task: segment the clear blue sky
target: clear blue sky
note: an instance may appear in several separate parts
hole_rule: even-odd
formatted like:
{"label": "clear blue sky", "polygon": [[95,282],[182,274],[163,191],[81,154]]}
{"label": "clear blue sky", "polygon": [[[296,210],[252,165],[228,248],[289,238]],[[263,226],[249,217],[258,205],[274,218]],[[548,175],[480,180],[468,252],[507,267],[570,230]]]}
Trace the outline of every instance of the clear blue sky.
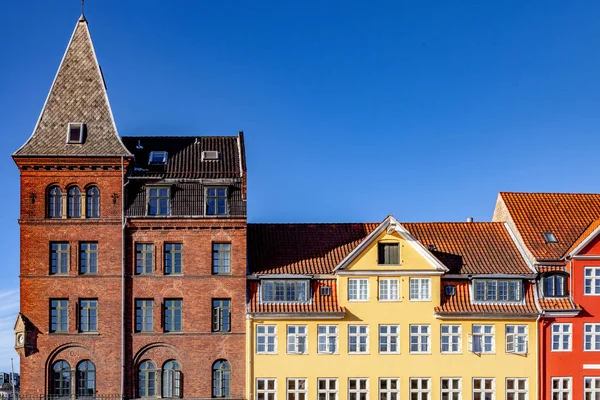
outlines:
{"label": "clear blue sky", "polygon": [[[600,3],[596,1],[407,1],[373,2],[347,1],[155,1],[87,0],[86,12],[120,135],[234,135],[239,129],[246,132],[249,179],[249,222],[312,221],[379,221],[392,212],[400,221],[490,220],[498,191],[597,191],[600,162],[597,145],[600,128]],[[18,171],[9,155],[30,136],[80,11],[79,0],[0,1],[0,133],[0,170],[5,184],[0,221],[4,233],[0,248],[4,255],[0,293],[0,371],[8,369],[13,343],[11,331],[18,305]]]}

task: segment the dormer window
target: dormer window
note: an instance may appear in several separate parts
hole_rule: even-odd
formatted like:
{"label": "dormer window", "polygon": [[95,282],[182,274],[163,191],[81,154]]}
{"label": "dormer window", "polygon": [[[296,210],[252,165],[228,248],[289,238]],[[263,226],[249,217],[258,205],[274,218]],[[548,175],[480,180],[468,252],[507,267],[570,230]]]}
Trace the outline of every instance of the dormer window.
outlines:
{"label": "dormer window", "polygon": [[544,232],[542,233],[546,244],[554,244],[558,243],[558,241],[555,235],[551,232]]}
{"label": "dormer window", "polygon": [[163,216],[170,215],[170,187],[149,187],[148,190],[148,215],[155,216]]}
{"label": "dormer window", "polygon": [[567,289],[566,285],[567,283],[567,279],[565,274],[561,274],[553,273],[555,274],[548,275],[543,278],[543,289],[544,297],[563,297],[567,296]]}
{"label": "dormer window", "polygon": [[309,280],[263,280],[261,283],[261,297],[263,302],[294,303],[303,303],[308,301],[309,295],[308,291],[309,289]]}
{"label": "dormer window", "polygon": [[206,215],[229,215],[228,203],[227,188],[223,187],[214,187],[206,189]]}
{"label": "dormer window", "polygon": [[473,281],[473,288],[474,292],[473,299],[478,302],[519,302],[522,298],[522,281],[514,279],[510,280],[484,279],[477,279]]}
{"label": "dormer window", "polygon": [[69,123],[68,126],[67,139],[67,143],[72,144],[79,144],[83,143],[84,134],[86,125],[83,123]]}
{"label": "dormer window", "polygon": [[168,160],[168,153],[165,151],[151,151],[149,156],[149,160],[148,164],[151,165],[166,165]]}
{"label": "dormer window", "polygon": [[399,243],[390,243],[380,242],[378,245],[378,265],[400,265],[399,254]]}

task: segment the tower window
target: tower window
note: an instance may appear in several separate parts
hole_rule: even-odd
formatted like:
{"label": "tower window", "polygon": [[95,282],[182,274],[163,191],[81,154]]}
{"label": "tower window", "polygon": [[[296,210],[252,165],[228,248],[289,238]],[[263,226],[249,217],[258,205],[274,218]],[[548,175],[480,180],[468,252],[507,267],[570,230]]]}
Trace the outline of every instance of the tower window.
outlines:
{"label": "tower window", "polygon": [[86,125],[82,123],[69,123],[68,126],[67,139],[67,143],[83,143],[84,134]]}

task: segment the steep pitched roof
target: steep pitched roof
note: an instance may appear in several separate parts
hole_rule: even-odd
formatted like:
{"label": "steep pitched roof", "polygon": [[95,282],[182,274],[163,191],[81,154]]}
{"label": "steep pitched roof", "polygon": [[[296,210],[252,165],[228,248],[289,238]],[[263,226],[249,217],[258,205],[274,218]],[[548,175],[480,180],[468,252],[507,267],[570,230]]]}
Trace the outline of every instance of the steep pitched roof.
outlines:
{"label": "steep pitched roof", "polygon": [[571,246],[565,253],[566,256],[577,251],[583,250],[588,243],[589,245],[589,240],[593,238],[597,234],[600,227],[600,218],[595,220],[594,220]]}
{"label": "steep pitched roof", "polygon": [[[548,259],[560,259],[586,230],[591,223],[600,217],[600,194],[562,193],[523,193],[501,192],[499,195],[504,203],[525,245],[534,257],[539,260]],[[542,232],[552,232],[557,239],[558,243],[546,243]]]}
{"label": "steep pitched roof", "polygon": [[[15,152],[12,156],[125,156],[130,155],[119,138],[107,95],[104,80],[97,60],[86,20],[82,16],[77,23],[37,123],[31,136],[24,145]],[[67,130],[69,122],[81,122],[86,124],[87,133],[83,144],[67,144]]]}

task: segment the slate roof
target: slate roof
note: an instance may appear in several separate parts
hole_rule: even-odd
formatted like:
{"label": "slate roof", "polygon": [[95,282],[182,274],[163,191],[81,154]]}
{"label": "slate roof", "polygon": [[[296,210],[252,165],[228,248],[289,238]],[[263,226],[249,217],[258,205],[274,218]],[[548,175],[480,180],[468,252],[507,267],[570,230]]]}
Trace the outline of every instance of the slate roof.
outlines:
{"label": "slate roof", "polygon": [[[499,195],[504,202],[511,217],[525,244],[534,257],[539,260],[557,260],[567,253],[570,248],[585,231],[591,223],[600,217],[600,194],[562,193],[524,193],[502,192]],[[542,234],[544,232],[552,232],[556,237],[559,243],[547,244]]]}
{"label": "slate roof", "polygon": [[[120,140],[111,111],[101,70],[98,64],[86,20],[82,16],[78,21],[50,91],[32,135],[23,146],[14,153],[14,157],[27,156],[131,156]],[[66,144],[69,122],[84,122],[87,127],[87,134],[83,144]]]}
{"label": "slate roof", "polygon": [[[245,162],[243,136],[241,133],[237,136],[149,136],[123,137],[124,144],[135,157],[135,169],[133,176],[155,179],[215,179],[240,178],[245,171]],[[168,161],[166,167],[150,167],[148,164],[150,151],[168,151]],[[203,151],[219,151],[219,161],[202,161],[201,155]]]}
{"label": "slate roof", "polygon": [[[255,280],[248,280],[248,313],[332,313],[343,314],[346,309],[338,304],[337,284],[335,279],[315,279],[311,281],[311,302],[304,304],[297,304],[275,303],[261,304],[259,297],[259,282]],[[331,289],[331,296],[321,296],[320,289],[318,289],[323,286],[329,286]]]}

